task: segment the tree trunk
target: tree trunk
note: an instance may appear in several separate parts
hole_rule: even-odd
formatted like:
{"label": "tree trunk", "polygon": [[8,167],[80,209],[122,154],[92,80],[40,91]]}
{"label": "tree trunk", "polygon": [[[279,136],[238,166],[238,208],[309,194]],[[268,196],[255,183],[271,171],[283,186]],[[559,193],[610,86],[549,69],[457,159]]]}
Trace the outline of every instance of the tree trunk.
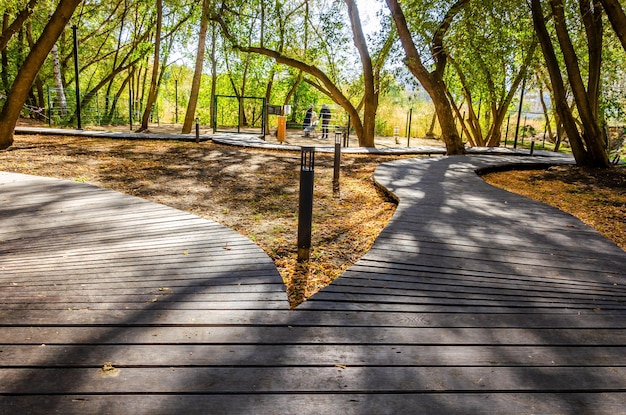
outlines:
{"label": "tree trunk", "polygon": [[451,104],[446,93],[446,87],[443,77],[447,57],[442,44],[443,38],[454,16],[470,0],[458,0],[450,9],[441,23],[433,39],[432,51],[436,64],[436,68],[432,73],[427,70],[415,45],[404,14],[397,0],[386,0],[397,28],[402,45],[406,54],[405,61],[406,66],[422,85],[433,101],[442,131],[442,137],[446,145],[446,151],[448,155],[465,154],[465,149],[456,127]]}
{"label": "tree trunk", "polygon": [[[42,110],[38,115],[39,119],[44,116],[44,112],[46,105],[44,90],[44,86],[39,72],[34,81],[36,93],[36,106]],[[34,47],[35,43],[32,32],[32,21],[28,21],[26,25],[26,35],[30,50]]]}
{"label": "tree trunk", "polygon": [[550,0],[557,33],[562,50],[570,83],[575,97],[576,105],[585,129],[584,138],[587,147],[586,149],[566,98],[566,92],[557,57],[550,36],[546,27],[540,0],[531,0],[531,7],[533,22],[546,62],[546,67],[550,75],[555,107],[568,138],[577,164],[598,167],[606,167],[610,166],[607,153],[602,143],[602,135],[592,110],[588,96],[583,84],[575,53],[565,25],[563,5],[559,0]]}
{"label": "tree trunk", "polygon": [[620,4],[619,0],[600,0],[604,8],[608,18],[615,32],[621,43],[624,50],[626,51],[626,15]]}
{"label": "tree trunk", "polygon": [[190,134],[195,116],[200,87],[201,83],[203,66],[206,46],[206,38],[208,26],[209,9],[211,2],[208,0],[203,0],[202,8],[202,12],[199,32],[198,45],[193,79],[186,113],[181,133],[186,134]]}
{"label": "tree trunk", "polygon": [[451,105],[446,94],[444,85],[442,79],[440,84],[429,93],[434,104],[442,132],[442,136],[446,145],[446,153],[449,155],[456,155],[465,154],[465,149],[461,138],[456,127],[455,121]]}
{"label": "tree trunk", "polygon": [[[0,50],[0,58],[1,62],[0,77],[2,84],[2,89],[5,94],[10,88],[8,73],[9,72],[8,53],[6,47],[1,49]],[[9,17],[8,12],[5,12],[3,16],[2,29],[3,34],[8,29],[9,25]]]}
{"label": "tree trunk", "polygon": [[[134,74],[135,67],[130,67],[128,75],[124,79],[118,90],[115,94],[112,99],[109,97],[109,107],[105,115],[104,123],[111,124],[114,118],[114,115],[116,111],[118,101],[122,94],[126,89],[132,81]],[[132,112],[132,107],[128,109]]]}
{"label": "tree trunk", "polygon": [[60,1],[55,11],[49,20],[37,42],[31,50],[28,56],[19,71],[8,94],[7,99],[0,113],[0,149],[8,148],[13,142],[13,137],[15,126],[19,117],[22,107],[26,101],[32,84],[47,56],[63,30],[77,6],[80,4],[81,0],[60,0]]}
{"label": "tree trunk", "polygon": [[[591,26],[585,22],[587,31],[589,53],[591,58],[589,70],[590,76],[587,90],[584,84],[578,63],[578,59],[567,28],[563,0],[550,0],[557,36],[563,55],[569,81],[575,99],[576,105],[583,127],[583,139],[586,145],[587,163],[595,167],[609,167],[610,165],[602,132],[598,124],[597,109],[601,60],[602,40],[601,34],[602,28],[601,19],[597,19]],[[581,13],[588,14],[584,11],[587,5],[588,0],[579,0],[581,7]],[[583,21],[590,17],[583,15]]]}
{"label": "tree trunk", "polygon": [[[25,8],[19,12],[13,22],[10,24],[3,25],[2,33],[0,35],[0,51],[6,50],[8,43],[13,35],[19,31],[20,31],[23,25],[27,20],[33,12],[35,6],[38,0],[29,0],[29,2]],[[9,19],[8,16],[5,12],[5,18]]]}
{"label": "tree trunk", "polygon": [[150,86],[149,92],[140,127],[137,131],[139,132],[147,130],[150,117],[155,102],[157,97],[160,55],[162,20],[163,4],[163,0],[156,0],[157,16],[157,21],[155,37],[155,47],[152,70]]}
{"label": "tree trunk", "polygon": [[548,135],[549,141],[554,141],[553,133],[551,124],[550,123],[550,117],[547,104],[546,103],[544,97],[544,92],[542,88],[540,88],[539,91],[539,95],[540,101],[544,115],[546,126],[546,131]]}
{"label": "tree trunk", "polygon": [[375,147],[374,137],[375,135],[375,122],[379,101],[375,86],[374,70],[370,54],[368,50],[359,15],[358,9],[354,0],[344,0],[347,6],[353,34],[354,43],[359,53],[363,71],[364,85],[364,98],[362,134],[357,134],[360,147]]}
{"label": "tree trunk", "polygon": [[50,54],[52,59],[53,67],[53,73],[54,81],[58,103],[60,107],[60,116],[65,117],[68,111],[67,102],[65,91],[62,78],[61,66],[58,51],[58,47],[56,43],[52,47]]}
{"label": "tree trunk", "polygon": [[274,66],[270,72],[266,88],[265,96],[266,106],[264,109],[264,134],[269,135],[270,133],[269,118],[267,110],[267,105],[270,104],[271,96],[272,91],[274,82],[275,75],[275,71]]}
{"label": "tree trunk", "polygon": [[210,104],[210,125],[214,127],[216,122],[215,117],[215,98],[217,86],[217,72],[216,49],[216,40],[217,32],[215,23],[212,24],[211,61],[211,81]]}

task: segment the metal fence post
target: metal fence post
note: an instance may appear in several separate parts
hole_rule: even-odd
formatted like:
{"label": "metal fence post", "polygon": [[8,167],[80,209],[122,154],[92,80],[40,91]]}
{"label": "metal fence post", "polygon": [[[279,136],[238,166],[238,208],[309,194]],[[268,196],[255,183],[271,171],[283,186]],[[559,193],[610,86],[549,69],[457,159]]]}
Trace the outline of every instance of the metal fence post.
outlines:
{"label": "metal fence post", "polygon": [[310,256],[312,225],[313,191],[314,185],[314,161],[315,147],[302,147],[301,152],[300,187],[299,196],[298,234],[297,246],[298,250],[298,262],[308,261]]}

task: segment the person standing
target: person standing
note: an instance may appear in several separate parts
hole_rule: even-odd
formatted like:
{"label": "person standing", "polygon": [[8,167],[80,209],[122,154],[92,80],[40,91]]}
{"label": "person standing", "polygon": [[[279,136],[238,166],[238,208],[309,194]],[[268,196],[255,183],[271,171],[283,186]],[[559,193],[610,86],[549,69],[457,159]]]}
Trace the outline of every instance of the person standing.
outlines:
{"label": "person standing", "polygon": [[328,126],[331,118],[331,114],[329,109],[327,105],[323,104],[321,109],[320,112],[320,116],[322,123],[322,139],[328,139]]}
{"label": "person standing", "polygon": [[313,113],[313,105],[310,105],[307,111],[306,112],[303,123],[302,128],[304,131],[304,135],[306,138],[309,134]]}

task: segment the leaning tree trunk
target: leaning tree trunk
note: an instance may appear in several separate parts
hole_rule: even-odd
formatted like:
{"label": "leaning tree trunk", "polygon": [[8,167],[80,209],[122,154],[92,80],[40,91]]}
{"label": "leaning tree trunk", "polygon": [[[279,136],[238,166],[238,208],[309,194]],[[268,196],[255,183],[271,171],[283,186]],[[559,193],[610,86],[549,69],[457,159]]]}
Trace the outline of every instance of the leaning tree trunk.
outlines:
{"label": "leaning tree trunk", "polygon": [[446,145],[446,153],[449,155],[457,155],[465,153],[465,149],[461,138],[457,130],[451,105],[445,92],[445,88],[442,84],[440,87],[433,88],[429,94],[432,99],[442,132],[442,136]]}
{"label": "leaning tree trunk", "polygon": [[151,113],[157,98],[160,53],[161,37],[163,0],[156,0],[157,16],[157,23],[155,37],[155,48],[150,85],[146,106],[143,114],[140,128],[136,131],[140,132],[147,130]]}
{"label": "leaning tree trunk", "polygon": [[211,53],[211,80],[210,103],[210,122],[211,126],[215,127],[216,120],[215,119],[215,98],[217,86],[217,71],[216,48],[216,40],[217,32],[215,22],[212,25]]}
{"label": "leaning tree trunk", "polygon": [[448,155],[465,154],[465,149],[455,124],[452,105],[447,96],[445,83],[443,79],[443,74],[446,64],[447,57],[443,45],[443,38],[455,16],[470,0],[457,0],[453,6],[449,9],[434,36],[432,46],[433,54],[436,64],[436,68],[431,74],[425,66],[414,42],[402,9],[397,0],[385,0],[398,30],[399,37],[406,55],[405,64],[426,90],[433,101],[442,132],[442,137],[446,145],[446,151]]}
{"label": "leaning tree trunk", "polygon": [[[603,136],[598,124],[597,115],[594,110],[597,97],[592,96],[600,91],[593,87],[594,80],[590,78],[590,87],[587,91],[582,80],[577,58],[565,24],[565,18],[562,0],[550,0],[558,41],[562,51],[569,82],[571,86],[584,131],[582,137],[579,131],[574,118],[567,102],[563,78],[559,64],[550,35],[547,29],[540,0],[531,0],[531,7],[533,22],[546,62],[546,67],[550,75],[556,110],[567,134],[577,164],[595,167],[609,167],[610,163],[603,141]],[[589,48],[601,48],[601,44],[597,44],[600,38],[589,38],[588,32]],[[601,20],[594,23],[599,25],[592,30],[601,30]],[[599,76],[599,67],[589,71]],[[601,64],[599,58],[594,65]],[[584,0],[580,0],[582,10]]]}
{"label": "leaning tree trunk", "polygon": [[621,43],[624,50],[626,50],[626,15],[620,4],[619,0],[600,0],[604,8],[608,18],[615,32]]}
{"label": "leaning tree trunk", "polygon": [[56,43],[55,43],[51,50],[51,54],[53,66],[53,74],[55,87],[59,105],[60,107],[60,113],[62,117],[66,117],[68,110],[67,101],[62,77],[61,66],[58,51],[58,47]]}
{"label": "leaning tree trunk", "polygon": [[195,116],[201,81],[206,45],[206,38],[208,26],[208,17],[210,2],[209,0],[203,0],[201,22],[199,32],[198,45],[195,66],[190,95],[184,122],[182,128],[182,133],[187,134],[191,132],[192,127]]}
{"label": "leaning tree trunk", "polygon": [[362,66],[364,83],[364,107],[362,133],[358,134],[359,144],[360,147],[375,147],[375,127],[376,115],[379,103],[378,98],[378,94],[375,86],[374,69],[362,28],[359,12],[356,4],[354,0],[344,0],[348,8],[348,13],[350,18],[354,43],[359,53]]}
{"label": "leaning tree trunk", "polygon": [[24,62],[19,71],[7,96],[7,100],[0,113],[0,149],[8,148],[13,142],[14,130],[22,108],[28,97],[32,84],[47,56],[68,22],[77,6],[81,3],[81,0],[60,0],[56,10],[50,18],[41,35]]}
{"label": "leaning tree trunk", "polygon": [[[2,83],[1,88],[6,93],[10,89],[9,76],[8,77],[9,68],[8,53],[6,48],[0,48],[0,59],[1,63],[0,74],[0,78]],[[3,13],[2,32],[8,31],[9,25],[9,16],[8,12]]]}

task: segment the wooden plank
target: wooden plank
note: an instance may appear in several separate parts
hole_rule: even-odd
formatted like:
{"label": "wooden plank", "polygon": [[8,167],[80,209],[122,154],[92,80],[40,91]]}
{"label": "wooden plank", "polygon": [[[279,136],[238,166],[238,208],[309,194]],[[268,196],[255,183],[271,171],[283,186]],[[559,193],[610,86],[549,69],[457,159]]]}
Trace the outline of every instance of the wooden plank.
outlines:
{"label": "wooden plank", "polygon": [[[388,280],[407,281],[419,281],[419,277],[439,278],[440,276],[449,277],[463,281],[470,281],[475,280],[486,281],[496,284],[501,282],[531,285],[533,286],[550,285],[558,287],[573,287],[585,289],[599,289],[611,292],[624,292],[626,285],[621,280],[620,271],[610,274],[605,274],[601,280],[599,276],[592,276],[590,280],[570,279],[557,274],[541,274],[536,276],[527,274],[517,274],[493,271],[485,272],[463,269],[453,269],[403,262],[392,263],[384,261],[374,261],[364,258],[348,270],[342,277]],[[341,280],[336,280],[336,284],[341,284]]]}
{"label": "wooden plank", "polygon": [[498,367],[577,367],[626,366],[626,346],[611,347],[603,346],[592,347],[544,346],[503,346],[435,345],[431,346],[413,345],[372,345],[366,344],[334,345],[287,344],[251,345],[229,344],[205,345],[171,345],[156,343],[148,345],[117,344],[113,345],[54,345],[46,344],[27,346],[0,345],[1,358],[0,368],[90,368],[102,366],[107,361],[118,367],[218,367],[222,366],[273,367],[279,361],[281,366],[336,366],[457,367],[475,366]]}
{"label": "wooden plank", "polygon": [[621,270],[613,268],[587,269],[582,265],[574,263],[569,266],[565,263],[560,262],[531,264],[512,261],[508,262],[504,260],[499,261],[470,258],[463,258],[452,254],[448,255],[444,253],[433,255],[427,253],[409,256],[407,254],[371,251],[367,254],[367,260],[387,263],[400,264],[423,265],[442,268],[468,270],[476,272],[495,273],[511,273],[515,275],[543,276],[556,279],[565,278],[575,280],[596,280],[605,277],[624,276]]}
{"label": "wooden plank", "polygon": [[625,393],[580,393],[574,392],[562,393],[520,392],[498,393],[488,392],[458,393],[412,393],[366,394],[344,393],[312,394],[261,394],[255,393],[222,395],[218,394],[185,395],[163,394],[143,394],[74,395],[0,396],[0,412],[10,413],[49,414],[50,408],[67,415],[142,413],[147,414],[170,414],[206,412],[218,414],[245,414],[272,415],[294,411],[303,415],[318,415],[323,412],[350,415],[392,415],[404,413],[413,413],[418,407],[420,412],[435,415],[495,413],[504,414],[514,413],[522,415],[547,414],[574,414],[615,415],[624,414]]}
{"label": "wooden plank", "polygon": [[225,326],[221,325],[211,326],[192,325],[170,326],[22,326],[0,326],[0,345],[73,345],[119,344],[140,345],[146,344],[257,345],[265,344],[278,345],[346,345],[430,345],[435,346],[456,345],[464,347],[473,345],[487,347],[491,345],[563,347],[580,346],[620,347],[626,345],[626,331],[622,328],[500,328],[487,327],[483,328],[381,327],[335,327],[303,325],[263,326]]}
{"label": "wooden plank", "polygon": [[393,302],[405,297],[412,298],[430,297],[435,298],[469,298],[502,301],[507,299],[519,301],[553,301],[554,303],[575,301],[576,302],[605,303],[610,304],[614,302],[626,303],[626,292],[595,292],[591,293],[580,290],[565,290],[554,287],[540,289],[508,288],[489,286],[485,284],[478,286],[467,284],[460,285],[430,283],[414,284],[398,283],[386,281],[381,284],[355,285],[344,285],[336,284],[322,291],[321,294],[347,294],[375,296],[380,295],[391,298]]}
{"label": "wooden plank", "polygon": [[439,286],[448,289],[472,287],[487,290],[492,289],[553,292],[584,293],[590,295],[621,295],[626,292],[626,284],[618,284],[617,280],[612,283],[589,282],[552,280],[533,277],[525,277],[503,274],[484,274],[451,270],[428,270],[417,267],[411,270],[394,269],[388,264],[381,264],[377,267],[360,264],[352,267],[339,279],[333,282],[333,286],[338,288],[355,286],[370,287],[375,287],[379,286],[409,290],[419,289],[423,286]]}
{"label": "wooden plank", "polygon": [[305,393],[309,392],[326,393],[439,392],[532,391],[555,392],[565,391],[580,392],[626,391],[626,368],[622,367],[349,367],[338,367],[330,363],[325,367],[217,367],[195,368],[183,367],[145,368],[121,367],[118,372],[108,373],[97,367],[85,369],[75,368],[0,369],[0,377],[6,381],[0,384],[0,394],[20,393],[24,394],[159,393],[242,393],[248,391],[271,393]]}
{"label": "wooden plank", "polygon": [[[575,247],[570,249],[562,244],[552,240],[563,236],[558,233],[554,232],[545,236],[550,241],[533,241],[529,243],[528,237],[523,234],[512,233],[508,235],[493,232],[493,226],[463,228],[462,235],[457,232],[438,229],[436,237],[431,232],[428,221],[421,224],[413,223],[406,225],[411,229],[416,229],[415,233],[406,233],[383,231],[375,241],[382,243],[412,244],[422,246],[440,246],[442,239],[450,249],[469,249],[476,248],[506,255],[510,252],[521,250],[527,253],[550,254],[557,255],[567,258],[577,258],[581,255],[587,255],[591,257],[598,257],[598,252],[602,252],[601,259],[623,261],[623,255],[621,250],[617,249],[608,241],[594,238],[586,243],[579,241]],[[609,247],[608,252],[602,249]],[[567,242],[573,242],[569,237]]]}
{"label": "wooden plank", "polygon": [[309,301],[292,312],[286,308],[281,310],[213,310],[209,313],[200,313],[190,310],[151,310],[148,304],[144,310],[60,310],[53,315],[46,311],[34,310],[30,312],[17,310],[0,310],[0,320],[4,326],[37,325],[119,325],[123,326],[140,325],[235,325],[239,324],[269,326],[273,325],[379,327],[489,327],[512,328],[626,328],[626,320],[623,313],[609,313],[598,310],[518,310],[514,311],[510,308],[503,310],[489,309],[490,313],[468,313],[463,307],[459,307],[459,312],[423,312],[397,311],[382,309],[378,312],[370,310],[376,306],[371,304],[328,303]]}
{"label": "wooden plank", "polygon": [[447,293],[451,295],[467,293],[500,296],[518,296],[522,298],[536,297],[541,298],[564,298],[585,300],[590,299],[602,301],[626,297],[626,291],[617,290],[613,291],[605,288],[577,287],[571,287],[567,285],[538,284],[530,286],[514,282],[477,280],[460,278],[456,279],[447,277],[439,278],[430,276],[425,278],[416,278],[412,281],[405,279],[401,280],[385,275],[382,279],[377,275],[369,279],[345,277],[336,284],[324,290],[324,292],[361,292],[380,293],[384,292],[390,295],[411,293],[417,295],[423,295],[430,292],[439,293]]}

